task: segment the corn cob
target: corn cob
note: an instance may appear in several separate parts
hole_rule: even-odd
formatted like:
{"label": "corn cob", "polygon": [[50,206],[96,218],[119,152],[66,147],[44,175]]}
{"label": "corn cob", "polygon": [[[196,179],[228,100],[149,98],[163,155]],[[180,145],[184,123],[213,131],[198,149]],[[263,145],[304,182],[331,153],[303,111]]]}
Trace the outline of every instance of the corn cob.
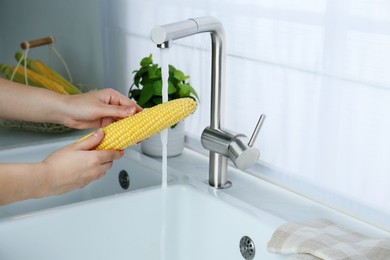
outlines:
{"label": "corn cob", "polygon": [[[80,90],[64,78],[59,74],[46,65],[46,64],[39,60],[27,59],[23,58],[22,62],[20,63],[25,64],[29,69],[37,73],[42,75],[59,84],[70,94],[80,94],[81,92]],[[18,62],[21,58],[22,60],[22,55],[20,52],[16,52],[15,57]]]}
{"label": "corn cob", "polygon": [[[9,66],[5,64],[0,64],[0,70],[3,74],[8,80],[12,80],[11,79],[13,72],[13,71],[10,66]],[[25,76],[18,73],[15,73],[14,77],[13,77],[12,81],[23,84],[26,84],[25,80]],[[44,88],[45,87],[41,85],[34,81],[30,79],[28,80],[28,84],[32,86]]]}
{"label": "corn cob", "polygon": [[[65,91],[65,89],[59,84],[37,73],[30,70],[31,69],[26,68],[26,71],[29,83],[30,85],[30,80],[38,84],[39,87],[43,87],[50,90],[66,95],[69,95],[69,93]],[[16,70],[16,74],[20,74],[18,76],[22,75],[24,78],[24,68],[19,66]],[[11,67],[11,68],[12,73],[15,69],[15,67]]]}
{"label": "corn cob", "polygon": [[[196,102],[191,98],[179,98],[144,110],[134,115],[115,122],[107,126],[102,128],[105,134],[104,138],[96,149],[97,150],[107,150],[112,149],[119,150],[123,150],[127,147],[135,144],[179,122],[191,114],[196,108]],[[89,137],[92,133],[78,140],[81,141]]]}
{"label": "corn cob", "polygon": [[47,66],[41,61],[37,60],[34,60],[31,62],[34,67],[38,69],[41,75],[45,76],[50,79],[59,84],[70,94],[80,94],[81,92],[80,90],[56,72],[51,69]]}

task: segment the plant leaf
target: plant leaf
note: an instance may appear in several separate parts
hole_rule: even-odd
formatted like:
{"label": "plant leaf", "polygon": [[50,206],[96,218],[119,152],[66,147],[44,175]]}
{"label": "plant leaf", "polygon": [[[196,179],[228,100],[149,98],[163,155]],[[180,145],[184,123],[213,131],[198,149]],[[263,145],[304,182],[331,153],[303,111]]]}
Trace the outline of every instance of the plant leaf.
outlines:
{"label": "plant leaf", "polygon": [[142,106],[142,108],[148,108],[152,107],[156,105],[151,98],[149,101]]}
{"label": "plant leaf", "polygon": [[154,91],[154,95],[161,96],[162,96],[162,81],[161,79],[159,80],[154,81],[153,85]]}
{"label": "plant leaf", "polygon": [[173,77],[180,81],[184,81],[190,77],[188,76],[186,76],[183,72],[179,70],[175,70],[173,74],[175,76]]}
{"label": "plant leaf", "polygon": [[186,84],[189,86],[190,92],[195,98],[196,100],[195,101],[199,102],[199,97],[197,93],[193,87],[188,83]]}
{"label": "plant leaf", "polygon": [[168,65],[169,69],[169,72],[175,73],[173,72],[176,71],[176,68],[172,65]]}
{"label": "plant leaf", "polygon": [[148,71],[148,67],[143,67],[141,68],[137,71],[136,72],[133,78],[133,81],[136,86],[139,87],[140,80],[145,77],[147,76]]}
{"label": "plant leaf", "polygon": [[135,76],[133,80],[134,81],[134,85],[138,87],[139,87],[140,79],[141,81],[141,76]]}
{"label": "plant leaf", "polygon": [[[145,57],[140,61],[141,67],[137,70],[132,71],[134,75],[133,79],[133,83],[129,91],[129,97],[133,98],[141,107],[150,107],[161,103],[162,89],[161,69],[158,64],[153,63],[152,54],[147,57]],[[189,77],[172,65],[169,65],[168,94],[169,101],[170,100],[182,97],[191,97],[196,101],[200,100],[194,88],[186,81]]]}
{"label": "plant leaf", "polygon": [[153,64],[152,66],[148,66],[148,74],[151,79],[154,79],[161,78],[161,70],[159,69],[157,64]]}
{"label": "plant leaf", "polygon": [[147,85],[143,85],[143,87],[141,91],[140,97],[139,98],[138,103],[142,108],[153,96],[154,92],[154,88],[153,84],[145,84]]}
{"label": "plant leaf", "polygon": [[141,90],[139,89],[130,89],[128,96],[131,99],[138,100],[140,96],[141,92]]}
{"label": "plant leaf", "polygon": [[172,82],[168,82],[168,94],[172,94],[176,93],[177,89],[173,83]]}
{"label": "plant leaf", "polygon": [[149,55],[149,56],[142,59],[140,63],[141,67],[146,67],[153,63],[152,56],[152,54]]}
{"label": "plant leaf", "polygon": [[185,97],[189,97],[191,93],[190,92],[190,85],[188,83],[186,84],[179,83],[179,88],[178,95],[180,98]]}
{"label": "plant leaf", "polygon": [[152,100],[155,105],[157,105],[162,103],[162,97],[160,96],[156,97],[152,97],[154,98]]}

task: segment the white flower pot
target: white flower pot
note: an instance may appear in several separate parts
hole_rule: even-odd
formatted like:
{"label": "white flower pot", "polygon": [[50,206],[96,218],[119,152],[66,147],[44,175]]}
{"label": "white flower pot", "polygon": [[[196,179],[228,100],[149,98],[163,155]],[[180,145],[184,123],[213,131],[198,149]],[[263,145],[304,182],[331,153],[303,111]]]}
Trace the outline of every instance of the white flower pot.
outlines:
{"label": "white flower pot", "polygon": [[[167,156],[172,157],[177,156],[181,154],[184,148],[185,130],[185,126],[184,121],[180,121],[174,128],[168,128]],[[143,153],[150,156],[157,157],[162,157],[162,153],[161,134],[159,133],[141,142],[141,148]]]}

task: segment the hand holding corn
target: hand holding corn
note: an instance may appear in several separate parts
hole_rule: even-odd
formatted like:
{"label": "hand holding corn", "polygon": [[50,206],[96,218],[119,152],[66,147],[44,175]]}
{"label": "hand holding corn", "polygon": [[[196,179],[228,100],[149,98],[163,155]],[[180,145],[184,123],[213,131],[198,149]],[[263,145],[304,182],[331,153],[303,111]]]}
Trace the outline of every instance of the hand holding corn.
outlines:
{"label": "hand holding corn", "polygon": [[[196,102],[191,98],[181,98],[166,102],[144,110],[134,115],[113,123],[103,128],[105,135],[101,143],[95,148],[98,150],[108,150],[106,149],[122,150],[129,146],[133,145],[179,122],[195,111],[196,107]],[[78,141],[82,141],[92,134],[89,134]]]}
{"label": "hand holding corn", "polygon": [[63,124],[69,127],[80,129],[87,129],[104,127],[117,120],[125,118],[142,110],[134,101],[112,89],[102,89],[104,90],[91,91],[86,93],[75,95],[60,95],[65,105],[62,110],[65,117],[61,122]]}
{"label": "hand holding corn", "polygon": [[[18,201],[35,198],[40,198],[60,194],[83,187],[95,180],[101,178],[112,165],[114,160],[120,159],[124,153],[123,151],[109,150],[99,151],[93,150],[102,140],[104,133],[100,130],[88,139],[78,143],[73,143],[48,155],[42,162],[24,163],[0,163],[0,205],[7,204]],[[78,163],[71,163],[76,161]]]}

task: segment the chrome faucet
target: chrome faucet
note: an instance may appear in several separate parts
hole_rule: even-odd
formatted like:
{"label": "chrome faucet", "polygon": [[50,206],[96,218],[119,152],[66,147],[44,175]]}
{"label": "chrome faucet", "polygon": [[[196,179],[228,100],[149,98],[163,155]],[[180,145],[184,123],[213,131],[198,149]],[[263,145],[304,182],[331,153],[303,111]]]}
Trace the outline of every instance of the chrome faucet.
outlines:
{"label": "chrome faucet", "polygon": [[234,134],[231,132],[223,129],[223,115],[222,106],[224,102],[225,59],[225,36],[222,24],[216,19],[212,17],[201,17],[159,26],[153,28],[150,35],[153,42],[160,48],[166,48],[170,47],[172,41],[178,39],[204,32],[210,33],[212,46],[211,73],[211,103],[210,126],[203,131],[201,138],[201,142],[204,148],[210,150],[209,161],[209,185],[216,188],[226,188],[231,186],[231,182],[227,180],[227,157],[229,157],[239,169],[245,169],[256,163],[259,157],[260,153],[253,145],[265,118],[265,115],[261,115],[251,139],[248,141],[245,135],[241,134]]}

